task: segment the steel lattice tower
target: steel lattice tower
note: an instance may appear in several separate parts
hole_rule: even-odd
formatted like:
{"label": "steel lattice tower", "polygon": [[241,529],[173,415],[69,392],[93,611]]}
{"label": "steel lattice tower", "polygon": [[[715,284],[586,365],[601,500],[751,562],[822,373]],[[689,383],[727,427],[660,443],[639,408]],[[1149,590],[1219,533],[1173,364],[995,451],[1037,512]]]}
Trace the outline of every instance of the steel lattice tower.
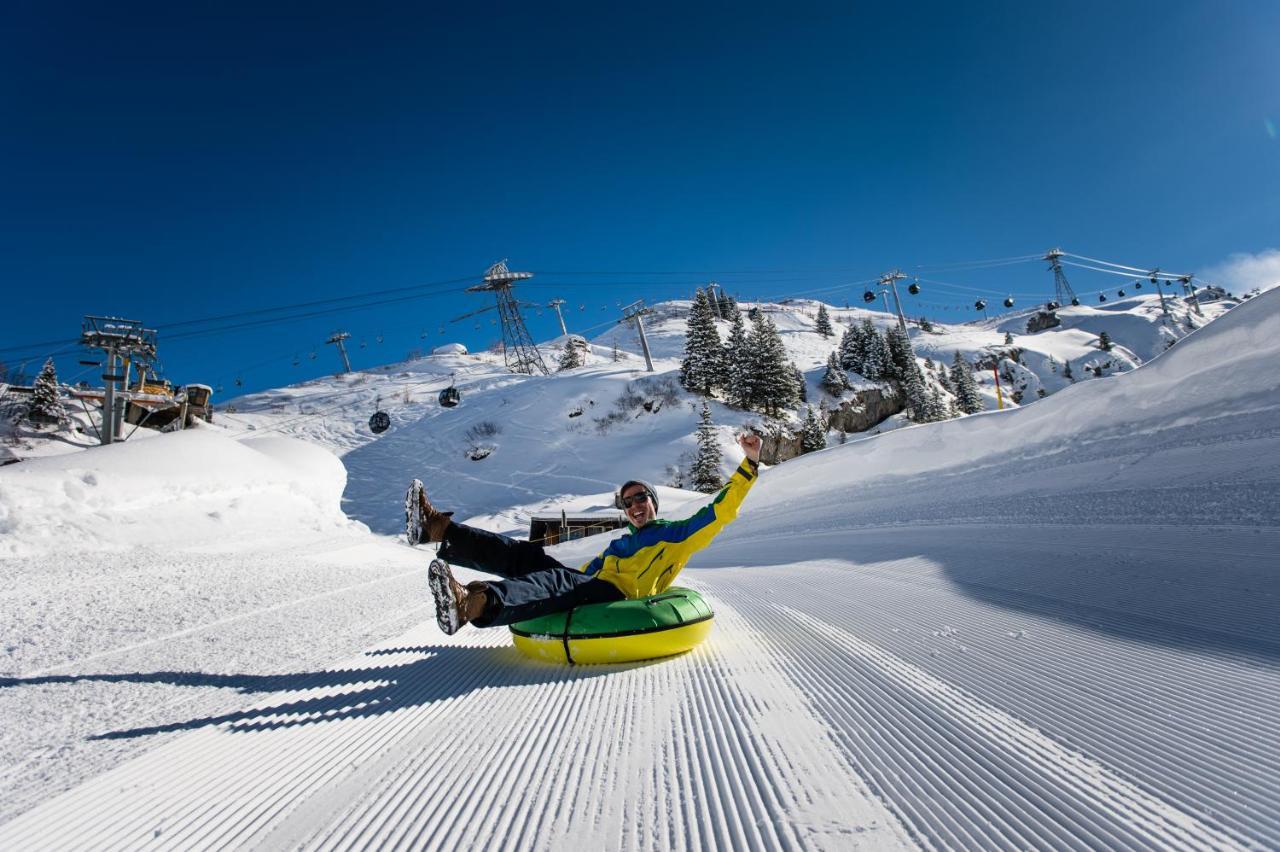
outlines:
{"label": "steel lattice tower", "polygon": [[1061,265],[1060,258],[1064,253],[1058,248],[1051,250],[1042,258],[1051,264],[1051,268],[1054,273],[1055,287],[1055,300],[1058,305],[1070,305],[1077,297],[1067,280]]}
{"label": "steel lattice tower", "polygon": [[549,372],[524,323],[519,304],[512,294],[511,287],[515,281],[532,278],[533,272],[510,272],[504,259],[488,269],[481,284],[467,288],[468,292],[492,292],[495,296],[503,333],[504,357],[506,365],[512,372],[530,374],[536,371],[545,375]]}

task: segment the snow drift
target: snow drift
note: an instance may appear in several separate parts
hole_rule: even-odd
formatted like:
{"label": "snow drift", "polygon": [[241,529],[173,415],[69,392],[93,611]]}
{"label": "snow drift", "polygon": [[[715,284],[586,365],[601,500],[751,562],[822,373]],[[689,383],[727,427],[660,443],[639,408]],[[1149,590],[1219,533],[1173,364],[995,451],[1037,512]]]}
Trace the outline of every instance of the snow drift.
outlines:
{"label": "snow drift", "polygon": [[237,539],[267,537],[283,540],[351,526],[338,505],[347,480],[343,464],[329,452],[298,440],[277,436],[237,440],[208,429],[195,429],[146,440],[92,448],[77,454],[38,459],[0,469],[0,555],[17,556],[85,550],[125,550],[138,547],[219,549]]}

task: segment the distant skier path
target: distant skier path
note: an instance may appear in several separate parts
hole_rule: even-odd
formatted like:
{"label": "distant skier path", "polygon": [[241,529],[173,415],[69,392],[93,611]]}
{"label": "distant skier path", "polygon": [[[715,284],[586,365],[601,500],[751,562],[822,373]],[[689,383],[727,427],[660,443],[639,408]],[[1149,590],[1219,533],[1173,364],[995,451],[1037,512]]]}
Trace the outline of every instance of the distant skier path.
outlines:
{"label": "distant skier path", "polygon": [[[531,663],[516,654],[502,630],[443,637],[429,623],[240,710],[185,720],[186,733],[0,826],[0,847],[100,845],[104,837],[124,847],[389,848],[883,848],[916,844],[952,848],[1248,847],[1280,845],[1280,626],[1270,618],[1258,561],[1280,547],[1280,531],[1115,527],[1109,528],[936,526],[845,531],[825,554],[820,534],[807,539],[805,562],[786,561],[785,537],[745,531],[714,549],[716,567],[688,573],[718,606],[718,626],[707,644],[686,656],[647,665],[573,668]],[[1035,536],[1037,558],[1017,556],[1006,538]],[[120,718],[112,735],[127,739],[153,735]]]}

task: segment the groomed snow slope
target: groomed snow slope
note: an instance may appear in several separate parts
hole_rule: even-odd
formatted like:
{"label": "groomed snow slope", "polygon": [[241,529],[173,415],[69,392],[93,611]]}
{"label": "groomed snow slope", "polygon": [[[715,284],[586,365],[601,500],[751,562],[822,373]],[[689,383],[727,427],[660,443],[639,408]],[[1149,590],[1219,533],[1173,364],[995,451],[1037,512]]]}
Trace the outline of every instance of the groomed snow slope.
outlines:
{"label": "groomed snow slope", "polygon": [[[562,668],[522,660],[500,630],[442,637],[413,600],[427,554],[366,536],[283,560],[296,589],[251,593],[238,610],[158,630],[142,644],[101,627],[62,647],[29,652],[0,684],[4,719],[28,719],[44,742],[5,731],[5,790],[23,793],[0,829],[0,847],[194,847],[695,848],[700,847],[1229,848],[1280,844],[1280,430],[1280,292],[1249,301],[1135,373],[1079,384],[1027,408],[902,430],[808,456],[764,472],[738,520],[684,575],[716,605],[718,627],[705,645],[677,659],[635,666]],[[67,565],[30,558],[6,560],[23,589],[42,583],[88,605],[76,586],[56,584]],[[250,535],[215,568],[244,581],[282,555]],[[284,636],[329,625],[337,640],[311,655]],[[390,626],[372,647],[358,645],[381,604]],[[600,543],[585,539],[560,549],[566,563],[581,559]],[[84,581],[112,602],[111,577]],[[349,476],[360,477],[361,454],[346,454]],[[6,591],[6,615],[30,604]],[[154,595],[155,619],[165,620],[164,595]],[[307,557],[328,566],[308,580]],[[81,767],[58,761],[63,750],[81,757]],[[227,594],[216,585],[204,594],[221,605]],[[39,774],[44,759],[66,778]],[[104,559],[99,574],[124,566]]]}

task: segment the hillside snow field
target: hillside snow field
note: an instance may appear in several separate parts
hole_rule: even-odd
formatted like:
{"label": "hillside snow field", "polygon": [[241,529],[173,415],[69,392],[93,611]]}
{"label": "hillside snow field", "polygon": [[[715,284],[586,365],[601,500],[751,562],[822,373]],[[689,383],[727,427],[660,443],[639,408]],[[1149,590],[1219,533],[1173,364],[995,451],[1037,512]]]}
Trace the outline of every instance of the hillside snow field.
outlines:
{"label": "hillside snow field", "polygon": [[[702,591],[718,613],[712,637],[688,655],[636,665],[565,667],[523,659],[503,629],[438,632],[424,585],[430,547],[409,548],[399,536],[402,492],[410,476],[424,479],[434,502],[491,529],[526,533],[530,514],[566,509],[607,511],[614,485],[637,474],[663,484],[693,443],[697,401],[673,385],[680,349],[655,321],[656,375],[637,373],[635,357],[614,363],[601,339],[592,365],[552,377],[510,376],[489,358],[454,354],[248,397],[211,427],[0,468],[0,773],[0,848],[511,848],[515,849],[872,848],[1274,848],[1280,845],[1280,361],[1280,292],[1272,290],[1236,307],[1163,352],[1130,350],[1143,367],[1063,386],[1033,404],[856,439],[764,470],[736,522],[686,568],[682,582]],[[716,404],[726,472],[738,461],[731,433],[750,418]],[[707,497],[662,487],[663,515],[682,518]],[[597,535],[552,550],[567,565],[585,561],[608,541]],[[803,329],[787,344],[806,372],[826,355]],[[376,404],[392,413],[393,428],[376,439],[362,426]],[[439,409],[430,399],[452,380],[464,393],[458,409]],[[806,327],[802,312],[778,328]]]}

